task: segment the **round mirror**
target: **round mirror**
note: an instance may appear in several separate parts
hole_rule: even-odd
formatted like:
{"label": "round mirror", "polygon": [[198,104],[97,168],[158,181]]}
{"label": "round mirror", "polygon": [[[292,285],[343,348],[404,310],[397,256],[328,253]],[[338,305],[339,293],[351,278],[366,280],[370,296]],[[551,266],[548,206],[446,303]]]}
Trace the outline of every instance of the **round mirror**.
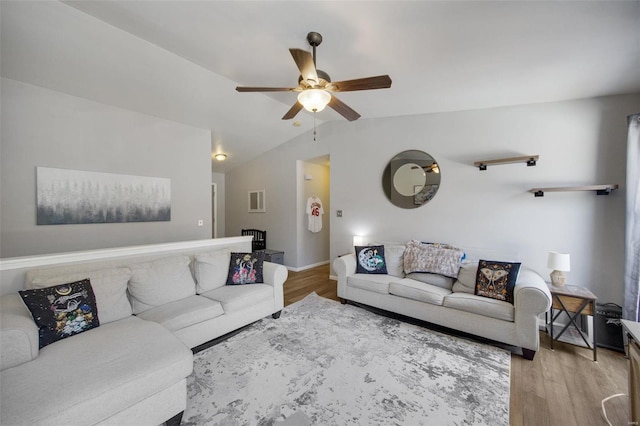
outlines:
{"label": "round mirror", "polygon": [[382,179],[382,184],[386,197],[395,205],[402,208],[416,208],[425,204],[435,196],[440,184],[440,172],[439,165],[433,157],[423,151],[409,150],[398,154],[391,159],[385,168]]}

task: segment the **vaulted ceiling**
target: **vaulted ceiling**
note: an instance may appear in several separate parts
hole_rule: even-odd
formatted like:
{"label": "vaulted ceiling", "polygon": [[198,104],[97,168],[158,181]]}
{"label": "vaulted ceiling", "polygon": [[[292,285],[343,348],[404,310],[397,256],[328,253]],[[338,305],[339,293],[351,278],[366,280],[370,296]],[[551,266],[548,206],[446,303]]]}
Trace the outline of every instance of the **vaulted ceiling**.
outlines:
{"label": "vaulted ceiling", "polygon": [[[485,108],[640,92],[640,1],[113,1],[19,2],[1,1],[1,76],[211,130],[213,152],[225,152],[230,156],[225,163],[212,162],[213,171],[223,172],[312,128],[314,115],[304,112],[288,122],[280,119],[296,100],[294,93],[236,93],[237,85],[295,87],[299,73],[288,48],[310,49],[305,36],[310,31],[320,32],[325,39],[317,49],[317,66],[337,81],[388,73],[394,81],[390,89],[341,93],[337,97],[361,114],[363,119]],[[344,118],[328,109],[317,114],[318,123]]]}

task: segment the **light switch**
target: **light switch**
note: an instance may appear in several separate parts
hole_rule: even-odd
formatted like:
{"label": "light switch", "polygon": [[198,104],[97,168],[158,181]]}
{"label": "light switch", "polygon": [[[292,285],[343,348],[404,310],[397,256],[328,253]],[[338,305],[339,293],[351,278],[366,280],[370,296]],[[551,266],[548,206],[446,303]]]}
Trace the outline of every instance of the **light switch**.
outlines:
{"label": "light switch", "polygon": [[337,213],[337,217],[342,217],[343,213],[343,211],[341,210],[337,210],[336,213]]}
{"label": "light switch", "polygon": [[202,227],[204,225],[204,221],[201,219],[199,220],[198,221],[198,227]]}

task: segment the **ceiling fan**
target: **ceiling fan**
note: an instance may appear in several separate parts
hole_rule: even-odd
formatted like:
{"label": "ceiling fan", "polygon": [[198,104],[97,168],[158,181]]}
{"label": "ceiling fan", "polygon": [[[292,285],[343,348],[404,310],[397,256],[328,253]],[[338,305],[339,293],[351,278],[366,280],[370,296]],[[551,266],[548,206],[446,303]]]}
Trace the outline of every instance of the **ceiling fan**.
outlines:
{"label": "ceiling fan", "polygon": [[297,87],[288,88],[274,87],[236,87],[237,92],[273,92],[284,91],[299,92],[297,101],[281,119],[285,120],[292,119],[304,108],[311,112],[318,112],[324,109],[327,105],[336,111],[349,121],[357,120],[361,115],[335,97],[333,93],[342,92],[389,88],[392,81],[388,75],[383,75],[336,82],[331,82],[330,76],[325,72],[316,68],[316,47],[322,43],[322,36],[316,32],[309,32],[306,39],[313,48],[313,55],[306,50],[290,48],[290,52],[300,72]]}

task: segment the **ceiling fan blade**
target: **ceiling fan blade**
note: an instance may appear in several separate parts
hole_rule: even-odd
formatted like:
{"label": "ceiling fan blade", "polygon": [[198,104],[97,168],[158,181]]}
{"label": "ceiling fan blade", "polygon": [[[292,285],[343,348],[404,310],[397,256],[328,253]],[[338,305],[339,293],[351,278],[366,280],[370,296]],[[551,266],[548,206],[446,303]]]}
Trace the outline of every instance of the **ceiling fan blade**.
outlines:
{"label": "ceiling fan blade", "polygon": [[300,71],[303,80],[307,81],[310,86],[316,86],[319,82],[317,73],[312,54],[306,50],[290,48],[290,52],[297,66]]}
{"label": "ceiling fan blade", "polygon": [[291,108],[282,118],[282,120],[288,120],[293,118],[302,110],[303,106],[300,102],[296,101],[296,102]]}
{"label": "ceiling fan blade", "polygon": [[291,91],[295,91],[300,89],[298,88],[289,88],[267,87],[245,87],[239,86],[235,88],[239,92],[270,92]]}
{"label": "ceiling fan blade", "polygon": [[350,121],[356,120],[360,118],[360,114],[359,114],[347,105],[332,95],[328,106],[335,110],[345,118]]}
{"label": "ceiling fan blade", "polygon": [[[330,86],[334,87],[333,91],[337,92],[356,91],[360,90],[381,89],[391,87],[391,78],[387,75],[382,75],[378,76],[335,82],[331,82]],[[331,88],[327,89],[331,91]]]}

